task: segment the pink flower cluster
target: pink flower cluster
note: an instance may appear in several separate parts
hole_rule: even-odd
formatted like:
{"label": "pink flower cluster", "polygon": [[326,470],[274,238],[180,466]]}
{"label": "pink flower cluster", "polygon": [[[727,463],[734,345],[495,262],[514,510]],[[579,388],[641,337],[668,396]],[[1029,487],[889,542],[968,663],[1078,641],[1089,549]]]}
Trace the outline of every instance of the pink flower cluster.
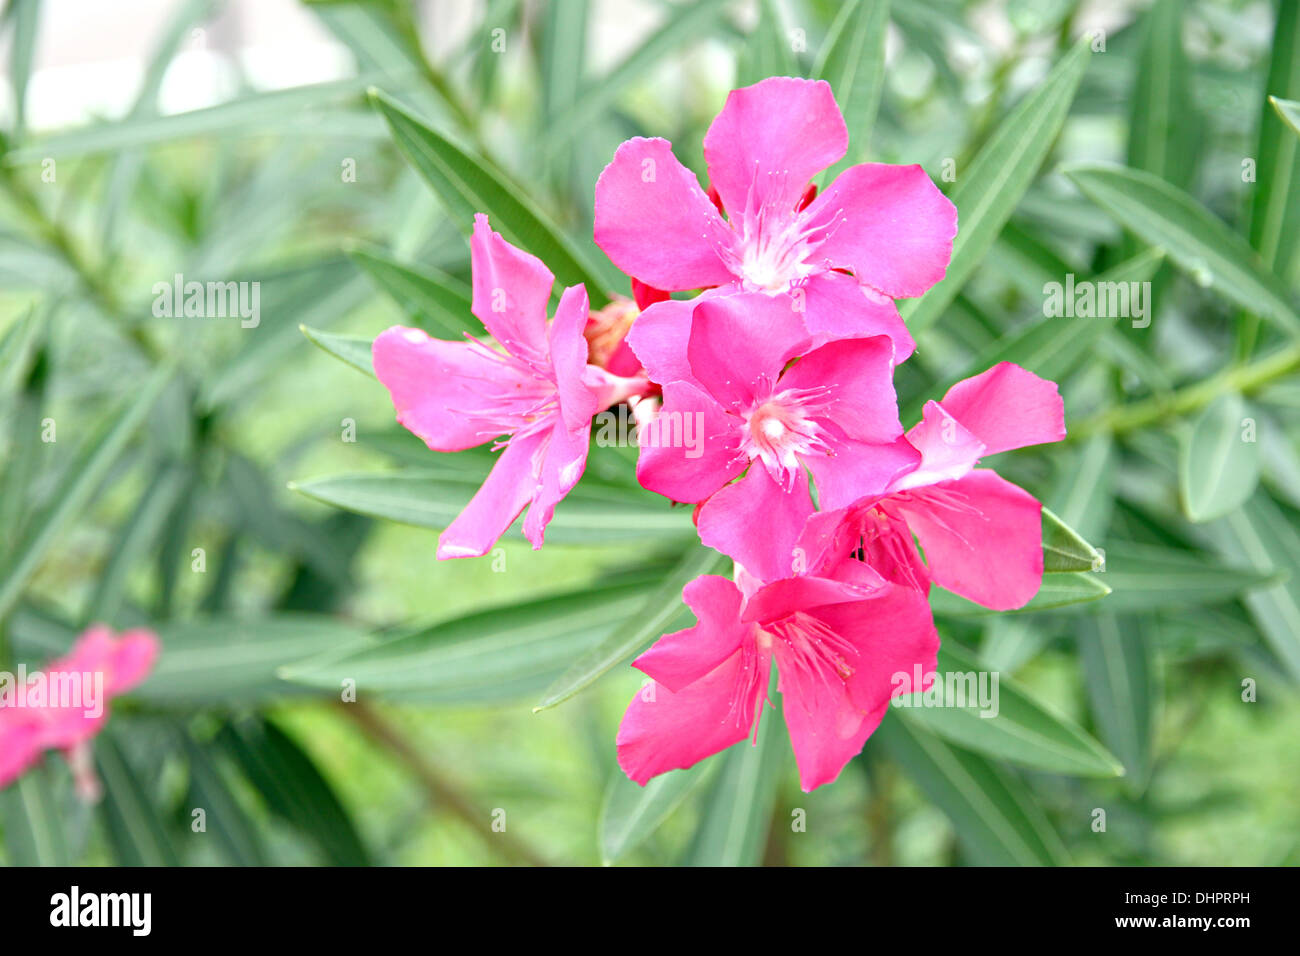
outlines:
{"label": "pink flower cluster", "polygon": [[[582,286],[565,289],[548,324],[553,276],[539,260],[511,246],[479,215],[472,240],[473,309],[494,341],[445,342],[408,328],[389,328],[373,344],[374,368],[393,398],[399,421],[437,451],[457,451],[495,439],[502,451],[484,486],[440,538],[439,557],[482,556],[528,506],[523,533],[538,548],[556,505],[584,473],[592,416],[622,401],[635,407],[641,445],[637,473],[644,488],[695,507],[701,541],[735,560],[735,579],[701,576],[683,590],[698,624],[663,637],[633,663],[653,680],[632,699],[617,737],[619,765],[637,783],[695,763],[757,732],[773,662],[802,785],[807,791],[835,779],[885,715],[897,673],[933,673],[939,640],[927,602],[931,581],[994,609],[1019,608],[1037,592],[1042,576],[1040,505],[1030,494],[976,464],[985,455],[1065,437],[1063,406],[1055,385],[1007,362],[956,385],[907,432],[899,420],[893,372],[916,348],[894,301],[920,295],[946,274],[958,212],[917,165],[855,164],[820,193],[810,180],[846,155],[847,128],[826,82],[773,77],[732,93],[704,139],[707,192],[661,139],[634,138],[622,144],[596,184],[594,240],[632,280],[635,302],[620,301],[592,315]],[[687,420],[701,441],[678,441]]]}

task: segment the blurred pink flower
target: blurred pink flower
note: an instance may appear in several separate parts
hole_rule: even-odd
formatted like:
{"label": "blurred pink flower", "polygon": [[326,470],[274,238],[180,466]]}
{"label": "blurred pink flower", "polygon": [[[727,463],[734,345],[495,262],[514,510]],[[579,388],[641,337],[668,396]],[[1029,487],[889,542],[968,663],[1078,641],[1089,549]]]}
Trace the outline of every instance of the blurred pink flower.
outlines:
{"label": "blurred pink flower", "polygon": [[774,659],[777,666],[784,714],[805,792],[834,780],[879,724],[898,685],[895,675],[922,672],[923,690],[933,677],[939,641],[924,593],[889,583],[860,561],[848,558],[817,569],[818,575],[799,576],[764,585],[742,571],[736,584],[720,576],[701,576],[687,585],[682,594],[698,618],[696,626],[663,636],[633,663],[653,679],[637,693],[627,709],[617,736],[618,761],[626,774],[641,785],[660,773],[689,766],[756,733]]}
{"label": "blurred pink flower", "polygon": [[588,364],[588,345],[584,335],[589,310],[586,290],[580,285],[564,289],[552,323],[546,318],[554,277],[540,260],[514,247],[490,229],[486,215],[476,215],[471,247],[473,289],[472,310],[501,349],[470,337],[460,343],[433,339],[421,330],[394,326],[376,337],[372,350],[375,373],[389,391],[400,423],[437,451],[454,453],[496,439],[503,450],[482,487],[439,538],[439,559],[484,555],[528,505],[523,531],[535,549],[540,547],[555,506],[582,476],[587,458],[591,418],[600,411],[645,389],[644,378],[624,378]]}
{"label": "blurred pink flower", "polygon": [[84,631],[67,655],[24,681],[8,680],[0,684],[0,779],[0,787],[7,786],[37,762],[46,750],[62,750],[72,766],[81,794],[92,799],[98,792],[88,745],[107,720],[109,700],[141,684],[152,669],[161,648],[155,634],[146,630],[130,630],[115,638],[108,627],[96,626]]}
{"label": "blurred pink flower", "polygon": [[594,240],[625,273],[668,291],[715,287],[795,298],[815,340],[881,334],[892,337],[900,363],[915,346],[892,300],[919,296],[945,275],[957,226],[957,212],[918,165],[861,164],[849,167],[818,197],[810,179],[846,155],[849,133],[827,82],[775,76],[731,93],[704,138],[704,156],[712,184],[707,194],[663,139],[632,138],[622,144],[596,184]]}

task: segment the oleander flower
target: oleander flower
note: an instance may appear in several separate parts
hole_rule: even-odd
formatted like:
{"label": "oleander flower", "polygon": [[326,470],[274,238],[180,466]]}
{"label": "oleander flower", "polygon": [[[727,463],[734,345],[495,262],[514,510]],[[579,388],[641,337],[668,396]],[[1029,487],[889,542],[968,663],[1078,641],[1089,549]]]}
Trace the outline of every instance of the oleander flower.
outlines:
{"label": "oleander flower", "polygon": [[888,582],[861,561],[833,559],[810,574],[764,584],[741,570],[735,583],[720,576],[701,576],[687,585],[682,595],[699,620],[695,626],[663,636],[633,664],[653,679],[631,700],[617,735],[618,762],[627,775],[641,785],[660,773],[689,766],[757,733],[772,664],[776,664],[784,715],[805,792],[835,780],[881,721],[898,686],[893,676],[922,672],[924,685],[932,681],[939,641],[924,593]]}
{"label": "oleander flower", "polygon": [[957,226],[957,212],[920,167],[869,163],[850,166],[818,197],[809,180],[847,154],[848,131],[828,83],[797,78],[774,77],[732,92],[704,138],[704,156],[711,182],[709,194],[675,157],[667,140],[636,137],[623,143],[596,183],[594,240],[623,271],[657,288],[674,291],[714,287],[793,298],[806,316],[807,328],[816,340],[882,334],[893,338],[899,363],[913,351],[914,343],[892,300],[919,296],[945,275]]}
{"label": "oleander flower", "polygon": [[395,326],[377,336],[372,350],[375,373],[390,393],[399,422],[437,452],[461,451],[494,440],[501,453],[480,490],[441,535],[437,555],[441,559],[484,555],[528,506],[522,531],[537,550],[556,505],[584,474],[592,416],[645,388],[642,377],[623,377],[589,364],[585,329],[589,316],[588,296],[582,284],[565,289],[549,325],[546,312],[555,277],[539,259],[513,246],[490,228],[486,215],[477,215],[471,242],[472,310],[493,338],[488,343],[468,336],[461,342],[438,340],[417,329]]}
{"label": "oleander flower", "polygon": [[99,792],[88,745],[108,720],[108,701],[140,685],[152,669],[161,648],[155,635],[146,629],[130,630],[116,638],[108,627],[94,626],[85,631],[66,655],[20,683],[11,677],[0,683],[0,788],[7,786],[38,762],[46,751],[57,750],[63,752],[73,770],[81,795],[92,800]]}
{"label": "oleander flower", "polygon": [[[1037,593],[1042,580],[1041,504],[1032,495],[988,469],[975,467],[981,457],[1006,450],[1061,440],[1065,435],[1063,404],[1056,385],[1012,363],[1004,362],[953,386],[941,400],[926,403],[923,418],[905,437],[921,456],[917,466],[893,480],[883,493],[866,495],[849,505],[814,513],[809,506],[802,529],[791,535],[786,524],[772,528],[772,533],[735,540],[728,554],[746,566],[778,567],[788,576],[802,564],[814,566],[837,554],[858,554],[887,579],[927,591],[931,581],[992,609],[1007,610],[1023,606]],[[913,536],[925,555],[921,562]]]}
{"label": "oleander flower", "polygon": [[[680,502],[702,503],[697,521],[702,542],[729,554],[745,539],[764,536],[770,528],[783,528],[785,538],[798,534],[812,506],[806,469],[811,472],[823,508],[843,508],[867,494],[882,493],[897,476],[915,467],[920,456],[903,437],[893,385],[894,346],[886,336],[837,340],[815,348],[800,316],[785,301],[759,293],[739,293],[700,300],[685,348],[686,366],[680,379],[663,384],[663,407],[645,430],[636,473],[643,486]],[[781,576],[776,567],[766,561],[745,567],[765,580]],[[697,438],[690,443],[677,438],[688,434]]]}

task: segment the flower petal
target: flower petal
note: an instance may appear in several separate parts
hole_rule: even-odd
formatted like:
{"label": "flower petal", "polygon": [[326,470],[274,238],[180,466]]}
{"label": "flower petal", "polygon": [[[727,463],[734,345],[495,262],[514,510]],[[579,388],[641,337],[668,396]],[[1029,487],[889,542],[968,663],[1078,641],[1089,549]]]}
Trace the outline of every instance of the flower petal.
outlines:
{"label": "flower petal", "polygon": [[[732,655],[710,673],[675,693],[653,681],[634,696],[623,718],[616,739],[618,763],[630,779],[642,785],[658,774],[692,765],[743,740],[751,732],[767,683],[770,656],[747,654],[742,650]],[[737,690],[755,688],[753,698],[736,700]]]}
{"label": "flower petal", "polygon": [[903,434],[893,381],[893,344],[884,335],[831,342],[804,355],[781,377],[779,389],[827,389],[830,398],[824,411],[818,411],[814,417],[834,422],[849,439],[878,444],[892,442]]}
{"label": "flower petal", "polygon": [[990,455],[1006,450],[1062,440],[1066,434],[1063,403],[1056,383],[1044,379],[1013,363],[1003,361],[980,374],[959,382],[950,389],[940,403],[945,411],[957,420],[986,446],[984,454]]}
{"label": "flower petal", "polygon": [[741,622],[742,594],[733,582],[718,575],[704,575],[688,583],[683,590],[683,598],[699,620],[695,626],[664,635],[650,648],[633,661],[634,666],[674,693],[705,676],[738,651],[752,627]]}
{"label": "flower petal", "polygon": [[554,280],[553,275],[538,258],[515,247],[490,228],[487,215],[477,213],[471,242],[472,294],[471,312],[481,320],[494,339],[514,355],[537,360],[546,355],[546,327],[547,309]]}
{"label": "flower petal", "polygon": [[506,429],[498,417],[491,415],[493,402],[488,391],[509,390],[512,384],[526,385],[525,376],[511,364],[494,359],[488,351],[465,342],[450,342],[431,338],[420,329],[395,326],[378,335],[371,349],[376,376],[389,392],[395,408],[397,421],[436,451],[453,452],[477,446],[503,433]]}
{"label": "flower petal", "polygon": [[589,312],[589,303],[585,287],[578,285],[564,290],[548,333],[548,345],[564,424],[571,430],[586,429],[597,410],[597,398],[583,381],[587,365],[588,345],[584,333]]}
{"label": "flower petal", "polygon": [[636,472],[643,487],[676,501],[693,503],[703,501],[742,472],[746,463],[739,451],[739,419],[726,413],[709,395],[688,382],[673,382],[664,386],[664,404],[650,422],[638,428],[639,453]]}
{"label": "flower petal", "polygon": [[925,592],[892,583],[865,601],[820,608],[816,615],[826,626],[852,644],[857,652],[848,662],[853,671],[847,682],[849,694],[859,710],[869,713],[887,704],[897,685],[896,675],[905,674],[910,678],[919,664],[922,675],[922,687],[927,686],[936,666],[940,641]]}
{"label": "flower petal", "polygon": [[481,556],[489,551],[538,491],[540,484],[541,457],[549,435],[545,430],[514,437],[504,448],[484,483],[465,508],[441,534],[437,551],[438,559]]}
{"label": "flower petal", "polygon": [[702,543],[729,556],[763,581],[772,581],[789,576],[793,567],[795,545],[806,520],[814,510],[806,481],[801,476],[789,493],[775,483],[761,463],[755,461],[741,481],[728,485],[708,499],[698,511],[698,529]]}
{"label": "flower petal", "polygon": [[1009,610],[1023,606],[1037,593],[1042,581],[1041,505],[1032,495],[987,469],[977,469],[960,479],[915,490],[893,502],[921,543],[933,582],[994,610]]}
{"label": "flower petal", "polygon": [[817,253],[837,267],[850,269],[858,280],[893,298],[908,298],[921,295],[945,275],[957,229],[957,211],[919,165],[905,166],[876,163],[855,165],[845,170],[810,206],[806,213],[811,221],[834,217],[837,222]]}
{"label": "flower petal", "polygon": [[907,432],[906,438],[922,457],[916,469],[900,477],[892,486],[891,491],[899,491],[959,478],[970,472],[986,450],[984,445],[938,403],[931,400],[924,405],[922,421]]}
{"label": "flower petal", "polygon": [[693,289],[729,282],[733,276],[718,254],[718,243],[732,242],[731,232],[701,188],[695,176],[676,159],[667,140],[636,137],[622,143],[598,179],[595,191],[594,241],[622,271],[656,288],[672,291]]}
{"label": "flower petal", "polygon": [[836,779],[846,764],[860,752],[867,737],[880,719],[866,727],[868,715],[855,706],[844,683],[836,678],[825,680],[823,674],[807,666],[801,655],[783,641],[776,640],[774,646],[784,716],[799,771],[801,787],[806,793]]}
{"label": "flower petal", "polygon": [[530,502],[523,526],[523,533],[535,550],[542,548],[545,528],[553,516],[556,505],[576,484],[584,472],[590,440],[590,428],[585,426],[572,431],[557,421],[544,447],[539,484]]}
{"label": "flower petal", "polygon": [[879,495],[892,486],[899,477],[913,470],[921,458],[916,450],[901,436],[891,442],[869,443],[827,435],[822,438],[832,450],[831,454],[806,456],[805,462],[812,472],[821,509],[833,510],[846,507],[864,498]]}
{"label": "flower petal", "polygon": [[738,293],[709,299],[699,303],[694,314],[687,353],[694,378],[724,407],[737,411],[769,397],[787,361],[807,350],[810,340],[802,319],[789,295],[770,296],[763,293]]}
{"label": "flower petal", "polygon": [[810,276],[803,286],[805,324],[816,346],[833,340],[880,335],[888,336],[894,345],[893,363],[898,366],[915,351],[915,343],[891,298],[859,284],[853,276],[834,271],[827,271]]}
{"label": "flower petal", "polygon": [[733,222],[746,212],[753,185],[755,207],[767,205],[781,213],[793,212],[811,178],[846,155],[849,134],[828,82],[786,77],[769,77],[754,85],[732,91],[704,137],[704,154],[711,182]]}
{"label": "flower petal", "polygon": [[636,318],[626,339],[646,372],[650,380],[661,385],[677,381],[695,381],[687,358],[687,346],[690,336],[693,314],[699,302],[695,300],[665,300],[651,305]]}

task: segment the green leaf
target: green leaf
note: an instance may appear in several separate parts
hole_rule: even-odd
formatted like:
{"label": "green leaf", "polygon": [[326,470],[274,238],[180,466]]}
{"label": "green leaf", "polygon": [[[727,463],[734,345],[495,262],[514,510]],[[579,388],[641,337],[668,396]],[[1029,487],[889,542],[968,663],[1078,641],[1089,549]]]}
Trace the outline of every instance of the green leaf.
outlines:
{"label": "green leaf", "polygon": [[777,794],[786,765],[789,746],[778,700],[774,708],[764,706],[755,745],[748,739],[734,745],[714,759],[722,764],[704,801],[703,812],[685,863],[691,866],[757,866],[765,849]]}
{"label": "green leaf", "polygon": [[[1284,118],[1265,100],[1260,106],[1259,135],[1253,156],[1257,161],[1255,186],[1251,187],[1250,242],[1266,265],[1295,286],[1300,280],[1300,141],[1284,124]],[[1300,101],[1300,4],[1280,3],[1277,8],[1269,70],[1263,92],[1274,97]],[[1255,85],[1250,93],[1254,97],[1260,91]]]}
{"label": "green leaf", "polygon": [[1072,99],[1092,53],[1085,38],[1061,59],[1041,85],[1025,98],[1002,122],[966,170],[957,170],[957,184],[949,196],[958,209],[959,226],[945,278],[918,300],[910,300],[899,310],[914,334],[931,326],[950,304],[994,242],[1050,150],[1066,118]]}
{"label": "green leaf", "polygon": [[1040,807],[1028,797],[1026,788],[985,758],[948,744],[925,729],[887,715],[867,745],[881,745],[900,764],[923,794],[951,819],[958,841],[978,866],[1047,866],[1068,864],[1067,851]]}
{"label": "green leaf", "polygon": [[1158,719],[1159,693],[1157,650],[1147,627],[1135,617],[1120,617],[1103,610],[1082,620],[1078,634],[1078,645],[1094,722],[1102,739],[1121,760],[1125,769],[1125,784],[1131,793],[1139,795],[1145,790],[1151,772]]}
{"label": "green leaf", "polygon": [[697,42],[707,37],[726,8],[722,0],[699,0],[699,2],[676,4],[666,7],[667,17],[662,26],[608,73],[588,83],[571,108],[558,117],[543,134],[542,148],[549,155],[586,130],[631,83],[639,81],[687,44]]}
{"label": "green leaf", "polygon": [[377,78],[373,75],[256,94],[210,107],[163,116],[145,115],[127,120],[104,122],[42,137],[5,155],[2,162],[11,166],[38,163],[49,156],[58,159],[135,149],[205,136],[229,138],[237,134],[254,135],[273,133],[278,136],[375,140],[383,137],[383,126],[369,114],[356,111],[335,111],[323,119],[318,108],[354,97],[369,87]]}
{"label": "green leaf", "polygon": [[[481,481],[474,478],[453,478],[440,473],[410,470],[366,475],[343,475],[291,483],[290,488],[308,497],[350,511],[431,529],[446,529],[480,487]],[[547,529],[547,542],[562,544],[592,544],[689,538],[695,533],[689,512],[632,492],[620,493],[608,487],[580,484],[561,501]],[[518,521],[509,533],[516,538],[521,535]]]}
{"label": "green leaf", "polygon": [[173,366],[167,365],[157,370],[141,384],[119,412],[110,417],[102,431],[90,441],[78,459],[67,467],[62,483],[53,495],[49,507],[30,521],[24,536],[14,549],[0,579],[0,619],[4,618],[19,596],[26,582],[63,526],[75,515],[81,514],[136,430],[140,426],[173,373]]}
{"label": "green leaf", "polygon": [[710,766],[715,762],[711,761],[687,769],[671,771],[653,778],[643,787],[630,780],[621,769],[615,769],[606,790],[598,822],[599,845],[603,864],[611,865],[641,845],[689,796],[709,774]]}
{"label": "green leaf", "polygon": [[1286,513],[1263,492],[1257,494],[1240,509],[1215,523],[1205,526],[1205,532],[1215,541],[1220,552],[1230,560],[1244,563],[1264,575],[1286,574],[1285,580],[1249,591],[1242,599],[1261,634],[1284,665],[1293,680],[1300,681],[1300,535]]}
{"label": "green leaf", "polygon": [[1064,172],[1084,193],[1128,229],[1148,243],[1164,249],[1168,256],[1200,285],[1212,288],[1239,306],[1274,320],[1283,330],[1293,334],[1300,331],[1300,321],[1291,302],[1291,294],[1283,282],[1270,272],[1246,241],[1186,193],[1146,172],[1098,164],[1069,166]]}
{"label": "green leaf", "polygon": [[[1039,591],[1025,606],[1009,613],[1016,613],[1055,609],[1092,601],[1105,597],[1113,590],[1095,574],[1079,572],[1059,572],[1044,576]],[[981,616],[999,613],[937,586],[931,589],[930,599],[932,610],[937,615],[956,617]]]}
{"label": "green leaf", "polygon": [[1277,574],[1252,569],[1218,564],[1202,554],[1172,548],[1112,541],[1106,548],[1104,578],[1113,591],[1105,606],[1112,611],[1178,608],[1190,605],[1213,604],[1229,601],[1276,580]]}
{"label": "green leaf", "polygon": [[50,766],[39,766],[26,772],[0,792],[0,818],[4,823],[4,833],[9,865],[17,867],[50,866],[69,866],[72,862],[67,843],[61,795],[57,790]]}
{"label": "green leaf", "polygon": [[866,155],[870,136],[885,84],[884,76],[886,41],[889,19],[889,0],[853,0],[842,6],[831,26],[812,72],[813,77],[829,82],[845,119],[850,139],[850,152],[824,176],[828,183],[846,166]]}
{"label": "green leaf", "polygon": [[262,795],[271,811],[317,844],[330,864],[338,866],[365,866],[371,863],[370,855],[346,809],[311,757],[289,736],[274,723],[263,718],[255,717],[224,725],[216,740],[239,765],[252,784]]}
{"label": "green leaf", "polygon": [[[900,716],[962,746],[1033,769],[1078,776],[1111,777],[1123,773],[1122,764],[1100,744],[1069,719],[1046,709],[1011,679],[1000,676],[995,686],[991,675],[981,677],[983,669],[975,658],[947,641],[939,651],[935,696],[942,690],[941,706],[927,706],[925,692],[895,698],[890,705]],[[962,676],[972,675],[973,684]]]}
{"label": "green leaf", "polygon": [[1179,462],[1179,476],[1181,499],[1184,512],[1191,521],[1200,523],[1218,518],[1235,510],[1250,498],[1258,484],[1260,471],[1258,442],[1243,440],[1243,426],[1250,413],[1240,394],[1228,392],[1218,397],[1205,408],[1184,436]]}
{"label": "green leaf", "polygon": [[544,12],[541,33],[540,69],[542,76],[542,96],[545,122],[550,123],[577,99],[582,83],[583,69],[589,61],[587,54],[587,25],[590,14],[588,0],[570,0],[570,2],[548,4]]}
{"label": "green leaf", "polygon": [[102,813],[106,834],[119,866],[176,866],[179,861],[160,810],[146,791],[117,739],[117,730],[111,728],[97,735],[94,743],[97,772],[103,788]]}
{"label": "green leaf", "polygon": [[127,577],[136,565],[147,557],[148,553],[159,544],[171,512],[188,486],[190,479],[188,469],[179,465],[165,465],[155,475],[139,498],[135,509],[119,530],[104,568],[99,576],[84,620],[114,624],[126,597]]}
{"label": "green leaf", "polygon": [[306,338],[321,349],[357,369],[373,377],[372,347],[373,343],[371,339],[361,336],[334,334],[300,324],[300,330]]}
{"label": "green leaf", "polygon": [[345,679],[354,681],[359,693],[375,693],[389,699],[430,703],[478,703],[511,701],[540,691],[568,667],[574,658],[589,650],[645,604],[645,596],[662,575],[657,571],[633,574],[628,579],[599,584],[566,593],[475,612],[381,640],[359,650],[304,660],[280,669],[284,679],[311,687],[337,689]]}
{"label": "green leaf", "polygon": [[1192,87],[1183,46],[1183,0],[1158,0],[1143,19],[1143,45],[1138,61],[1130,116],[1127,161],[1130,167],[1147,171],[1170,183],[1185,188],[1192,180],[1196,167],[1196,156],[1201,140],[1200,125],[1190,93]]}
{"label": "green leaf", "polygon": [[445,203],[454,222],[468,236],[473,230],[475,213],[489,214],[492,228],[514,244],[541,259],[563,285],[585,284],[593,309],[610,301],[597,270],[550,219],[527,198],[527,191],[512,183],[480,157],[474,156],[423,123],[419,118],[381,91],[371,90],[371,102],[387,121],[397,146]]}
{"label": "green leaf", "polygon": [[234,866],[266,866],[270,863],[263,849],[264,841],[256,826],[245,812],[227,783],[222,768],[208,746],[200,743],[187,733],[183,737],[189,766],[191,806],[204,809],[206,828],[203,834],[212,833],[227,860]]}
{"label": "green leaf", "polygon": [[393,298],[415,324],[444,338],[459,339],[465,331],[482,335],[482,326],[471,312],[472,291],[460,280],[431,268],[402,264],[373,249],[357,246],[347,250],[354,263],[368,275],[376,287]]}
{"label": "green leaf", "polygon": [[730,560],[711,549],[701,546],[690,548],[660,586],[647,599],[643,608],[629,616],[627,621],[598,646],[580,658],[552,684],[534,708],[534,712],[550,708],[570,698],[665,633],[672,623],[689,613],[682,601],[682,590],[689,582],[702,575],[722,573],[730,564]]}
{"label": "green leaf", "polygon": [[13,129],[17,138],[23,134],[26,123],[26,96],[35,56],[37,32],[40,19],[40,0],[11,0],[5,11],[5,19],[12,23],[8,57],[10,65],[9,76],[14,99]]}
{"label": "green leaf", "polygon": [[1270,95],[1269,100],[1278,115],[1295,135],[1300,136],[1300,102],[1292,100],[1283,99]]}
{"label": "green leaf", "polygon": [[[259,703],[305,692],[303,686],[288,683],[276,675],[280,669],[325,654],[368,645],[367,637],[359,628],[324,615],[286,613],[247,618],[224,616],[161,624],[157,628],[165,648],[150,678],[131,694],[135,699],[162,706],[229,707]],[[326,687],[338,691],[338,683]]]}
{"label": "green leaf", "polygon": [[769,76],[797,76],[801,74],[794,57],[791,45],[785,33],[780,14],[772,0],[759,0],[759,20],[754,30],[747,38],[737,58],[737,87],[749,86]]}
{"label": "green leaf", "polygon": [[1102,564],[1101,554],[1048,508],[1042,507],[1042,546],[1044,554],[1044,573],[1056,573],[1100,570]]}
{"label": "green leaf", "polygon": [[[29,318],[15,327],[16,342],[13,359],[15,372],[25,378],[21,390],[14,400],[14,408],[5,410],[5,415],[10,421],[10,450],[0,477],[0,558],[7,556],[10,548],[19,541],[29,518],[30,490],[40,469],[48,464],[51,446],[41,441],[42,421],[49,375],[48,349],[44,344],[44,330]],[[27,343],[36,347],[23,348]]]}

